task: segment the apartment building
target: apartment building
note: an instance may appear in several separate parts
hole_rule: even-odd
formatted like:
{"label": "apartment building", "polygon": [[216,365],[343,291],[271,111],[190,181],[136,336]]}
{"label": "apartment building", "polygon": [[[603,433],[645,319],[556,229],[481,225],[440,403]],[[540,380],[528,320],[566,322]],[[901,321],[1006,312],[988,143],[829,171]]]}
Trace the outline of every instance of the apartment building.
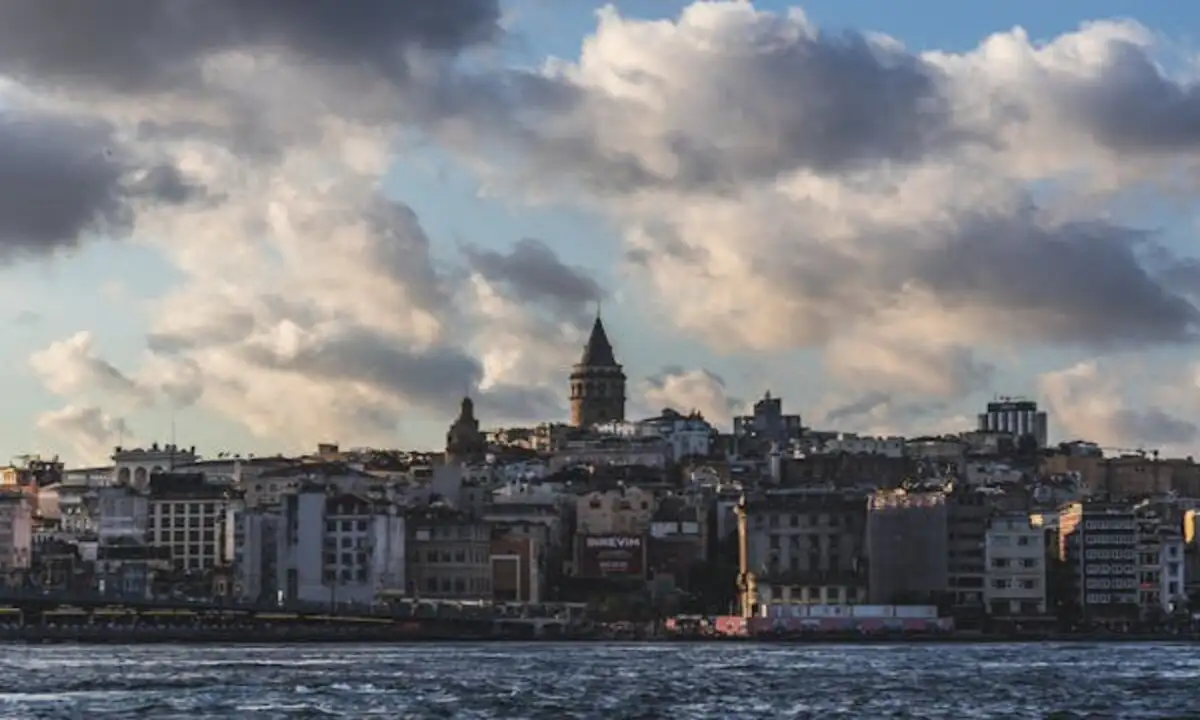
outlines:
{"label": "apartment building", "polygon": [[[258,535],[254,536],[248,523],[244,524],[243,538],[247,545],[242,551],[243,558],[259,557],[260,562],[266,551],[267,533],[274,531],[276,577],[274,585],[286,600],[328,603],[332,605],[347,603],[371,603],[382,593],[404,589],[406,580],[406,520],[396,507],[376,498],[315,485],[301,488],[295,493],[284,496],[278,522],[257,522]],[[244,594],[255,589],[247,583],[241,588]],[[234,577],[246,577],[249,573],[241,572]]]}
{"label": "apartment building", "polygon": [[0,584],[8,579],[15,579],[14,574],[27,570],[31,566],[34,539],[33,526],[33,514],[34,504],[31,495],[22,489],[0,491],[0,576]]}
{"label": "apartment building", "polygon": [[150,476],[147,486],[148,514],[146,542],[154,547],[170,547],[173,566],[178,571],[205,571],[232,560],[232,537],[226,538],[230,510],[235,507],[236,493],[231,488],[208,483],[203,473],[158,473]]}
{"label": "apartment building", "polygon": [[851,604],[865,601],[867,593],[864,534],[867,512],[867,497],[852,491],[823,490],[819,491],[777,491],[746,498],[738,507],[741,576],[740,585],[743,614],[752,612],[755,606],[774,603],[793,604]]}
{"label": "apartment building", "polygon": [[409,525],[408,587],[411,595],[416,597],[444,599],[493,599],[492,531],[491,524],[445,505],[435,505],[410,512],[406,519]]}
{"label": "apartment building", "polygon": [[866,529],[869,576],[869,602],[880,605],[926,603],[944,593],[948,587],[949,573],[947,494],[941,491],[911,492],[903,490],[878,491],[869,498]]}
{"label": "apartment building", "polygon": [[1044,529],[1032,525],[1028,514],[1012,513],[992,517],[986,533],[985,544],[986,567],[985,600],[989,613],[993,616],[1030,617],[1047,614],[1047,585]]}
{"label": "apartment building", "polygon": [[1105,624],[1129,622],[1140,617],[1139,568],[1137,561],[1137,521],[1134,510],[1130,505],[1118,502],[1086,501],[1069,504],[1060,509],[1057,550],[1059,559],[1066,564],[1071,577],[1071,597],[1085,621]]}

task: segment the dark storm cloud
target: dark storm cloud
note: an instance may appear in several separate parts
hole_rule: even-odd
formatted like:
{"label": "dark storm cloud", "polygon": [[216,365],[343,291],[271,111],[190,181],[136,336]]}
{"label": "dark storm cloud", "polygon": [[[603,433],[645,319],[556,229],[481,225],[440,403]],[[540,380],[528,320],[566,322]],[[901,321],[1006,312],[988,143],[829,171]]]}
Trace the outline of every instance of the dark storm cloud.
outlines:
{"label": "dark storm cloud", "polygon": [[[1030,211],[1009,215],[975,215],[959,220],[957,231],[946,235],[946,242],[896,260],[897,266],[911,272],[904,279],[912,279],[936,292],[940,301],[949,308],[964,305],[991,307],[1019,313],[1027,320],[1030,339],[1098,345],[1196,340],[1200,311],[1193,302],[1146,268],[1138,254],[1147,239],[1144,232],[1102,221],[1054,224],[1041,221]],[[1192,264],[1179,259],[1167,266],[1183,274]]]}
{"label": "dark storm cloud", "polygon": [[439,347],[426,350],[411,350],[366,328],[347,326],[336,336],[287,356],[260,348],[248,347],[240,350],[250,361],[265,368],[295,372],[317,380],[350,381],[365,384],[429,409],[449,407],[465,394],[473,394],[479,404],[495,414],[509,419],[540,417],[533,411],[546,409],[548,403],[557,407],[557,400],[541,390],[504,386],[477,390],[484,373],[478,361],[460,349],[449,347]]}
{"label": "dark storm cloud", "polygon": [[174,89],[196,82],[198,61],[211,52],[242,47],[281,47],[312,60],[371,64],[388,74],[402,67],[395,51],[409,44],[450,51],[496,36],[500,15],[497,0],[175,0],[6,0],[0,3],[0,72],[8,72],[24,81],[87,86],[132,93]]}
{"label": "dark storm cloud", "polygon": [[124,223],[127,219],[127,211],[122,199],[124,169],[111,150],[109,129],[101,125],[72,122],[55,118],[0,114],[0,262],[21,255],[46,253],[76,245],[85,230]]}
{"label": "dark storm cloud", "polygon": [[1134,439],[1153,444],[1175,445],[1191,442],[1197,437],[1198,429],[1195,423],[1174,417],[1158,408],[1150,408],[1143,411],[1123,409],[1115,413],[1110,421],[1115,436]]}
{"label": "dark storm cloud", "polygon": [[1197,147],[1200,142],[1200,84],[1169,79],[1144,47],[1123,38],[1110,38],[1103,44],[1104,62],[1084,79],[1074,76],[1060,80],[1056,89],[1056,99],[1067,116],[1077,129],[1086,132],[1111,149],[1123,153],[1162,153]]}
{"label": "dark storm cloud", "polygon": [[87,232],[125,231],[132,217],[129,202],[182,204],[205,192],[203,188],[189,183],[175,167],[162,164],[142,173],[130,165],[107,124],[78,121],[52,116],[0,112],[0,262],[24,255],[40,255],[76,246]]}
{"label": "dark storm cloud", "polygon": [[489,281],[502,284],[511,289],[517,299],[533,304],[547,304],[577,311],[588,304],[600,301],[606,295],[601,287],[584,269],[565,265],[550,247],[538,240],[529,238],[518,241],[508,253],[474,247],[465,247],[464,252],[468,266]]}

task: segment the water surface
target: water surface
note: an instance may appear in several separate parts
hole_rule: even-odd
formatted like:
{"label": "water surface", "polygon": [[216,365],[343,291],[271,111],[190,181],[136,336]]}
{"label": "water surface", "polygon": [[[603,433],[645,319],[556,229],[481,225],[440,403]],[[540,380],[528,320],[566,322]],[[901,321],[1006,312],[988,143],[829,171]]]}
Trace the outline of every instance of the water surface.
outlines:
{"label": "water surface", "polygon": [[0,718],[20,720],[59,718],[112,719],[293,718],[629,718],[928,718],[1163,718],[1200,717],[1200,646],[1119,644],[816,646],[717,644],[659,645],[587,644],[489,644],[485,645],[184,647],[180,646],[0,646]]}

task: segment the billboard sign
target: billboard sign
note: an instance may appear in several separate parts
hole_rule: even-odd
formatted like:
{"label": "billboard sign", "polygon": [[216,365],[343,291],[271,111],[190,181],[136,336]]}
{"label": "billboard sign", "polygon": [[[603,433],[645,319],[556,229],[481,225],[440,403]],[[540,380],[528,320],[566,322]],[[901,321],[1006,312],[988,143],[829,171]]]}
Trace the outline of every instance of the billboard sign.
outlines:
{"label": "billboard sign", "polygon": [[605,577],[645,577],[645,557],[646,549],[643,537],[636,535],[608,535],[586,535],[581,538],[582,543],[579,567],[581,576],[594,578]]}

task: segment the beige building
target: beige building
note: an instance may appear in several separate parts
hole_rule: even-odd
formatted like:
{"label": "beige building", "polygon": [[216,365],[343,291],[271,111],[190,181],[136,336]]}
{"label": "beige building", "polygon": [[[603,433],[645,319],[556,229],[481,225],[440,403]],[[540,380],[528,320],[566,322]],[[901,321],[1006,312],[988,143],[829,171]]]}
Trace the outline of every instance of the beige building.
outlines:
{"label": "beige building", "polygon": [[491,599],[493,595],[491,550],[492,542],[491,526],[487,522],[474,519],[447,506],[421,508],[409,514],[406,520],[409,528],[407,573],[410,593],[412,597],[443,599]]}
{"label": "beige building", "polygon": [[624,487],[605,491],[593,491],[580,496],[576,502],[576,531],[578,535],[642,535],[646,533],[657,507],[657,500],[651,491],[636,487]]}
{"label": "beige building", "polygon": [[0,573],[6,575],[28,569],[31,563],[33,540],[33,516],[34,502],[32,496],[23,491],[0,490]]}

